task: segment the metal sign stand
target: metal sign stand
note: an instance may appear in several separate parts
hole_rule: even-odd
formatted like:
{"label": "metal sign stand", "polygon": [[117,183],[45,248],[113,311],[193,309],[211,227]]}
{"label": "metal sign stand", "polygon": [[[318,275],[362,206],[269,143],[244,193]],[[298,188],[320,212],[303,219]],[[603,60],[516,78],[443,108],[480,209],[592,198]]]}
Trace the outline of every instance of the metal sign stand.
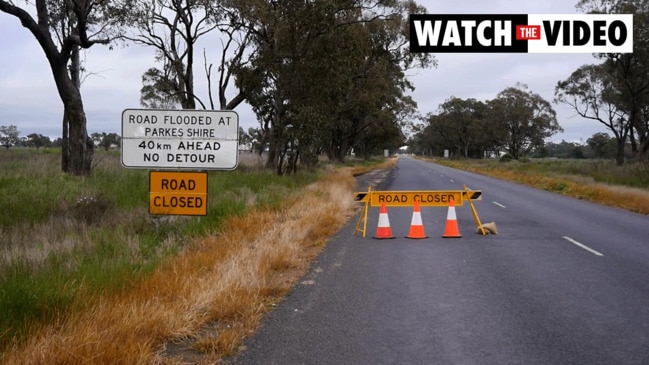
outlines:
{"label": "metal sign stand", "polygon": [[[467,199],[470,205],[473,217],[477,228],[482,235],[486,235],[486,233],[480,221],[479,217],[475,208],[473,204],[473,199]],[[470,188],[469,190],[466,184],[464,186],[465,193],[466,191],[467,196],[471,197],[472,196]]]}
{"label": "metal sign stand", "polygon": [[[367,194],[369,195],[367,199],[365,201],[365,206],[364,206],[354,232],[354,236],[357,232],[362,232],[364,239],[366,236],[366,230],[367,220],[368,210],[371,200],[371,193],[372,195],[371,184],[368,188]],[[361,230],[360,228],[361,224],[364,226]]]}

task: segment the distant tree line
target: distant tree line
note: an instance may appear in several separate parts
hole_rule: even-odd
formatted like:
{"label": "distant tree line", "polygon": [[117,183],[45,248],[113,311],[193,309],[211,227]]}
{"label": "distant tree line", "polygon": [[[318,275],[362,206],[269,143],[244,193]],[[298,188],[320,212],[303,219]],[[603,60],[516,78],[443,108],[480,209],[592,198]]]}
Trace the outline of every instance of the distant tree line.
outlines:
{"label": "distant tree line", "polygon": [[[567,141],[563,140],[559,143],[548,141],[530,150],[525,156],[535,158],[553,158],[576,159],[615,159],[617,154],[617,142],[615,138],[606,133],[599,132],[594,134],[584,142]],[[445,149],[441,146],[423,144],[415,139],[411,139],[407,152],[425,156],[443,156]],[[627,143],[624,154],[625,158],[630,159],[633,155],[631,144]],[[500,157],[487,151],[482,156],[474,155],[475,158],[486,157]],[[450,157],[461,157],[457,150],[449,150]],[[501,151],[500,153],[501,157],[507,151]]]}
{"label": "distant tree line", "polygon": [[439,106],[437,113],[430,113],[423,118],[423,123],[409,142],[410,150],[416,153],[429,152],[434,155],[441,155],[445,149],[457,157],[478,158],[485,156],[498,156],[504,151],[517,159],[544,145],[545,139],[562,130],[557,121],[555,112],[550,103],[521,83],[515,85],[502,90],[493,100],[481,101],[474,99],[463,99],[453,96]]}
{"label": "distant tree line", "polygon": [[[443,156],[446,149],[452,157],[469,158],[499,157],[505,154],[515,159],[523,157],[588,158],[615,159],[618,152],[618,140],[607,133],[595,133],[584,142],[564,141],[557,143],[546,140],[561,129],[549,102],[528,90],[525,85],[518,84],[504,90],[492,100],[482,101],[452,97],[440,105],[437,113],[431,113],[422,119],[424,123],[419,125],[414,136],[408,140],[408,152],[428,156]],[[629,159],[634,155],[631,143],[624,145],[623,157]]]}
{"label": "distant tree line", "polygon": [[[586,158],[591,159],[615,159],[617,151],[617,143],[615,139],[606,133],[599,132],[594,134],[584,142],[568,142],[563,140],[559,143],[547,142],[542,146],[536,149],[531,153],[531,157],[538,158],[565,158],[582,159]],[[632,155],[630,143],[625,148],[625,157],[630,159]]]}
{"label": "distant tree line", "polygon": [[[12,147],[31,147],[35,148],[54,147],[62,147],[63,143],[63,139],[60,137],[53,140],[48,136],[37,133],[32,133],[21,138],[19,131],[15,125],[10,125],[8,126],[0,126],[0,146],[8,149]],[[121,137],[115,133],[91,133],[91,139],[96,147],[107,150],[111,148],[120,148]]]}
{"label": "distant tree line", "polygon": [[[0,126],[0,146],[8,149],[12,147],[33,147],[37,148],[46,147],[61,147],[63,142],[60,137],[53,140],[48,136],[37,133],[32,133],[26,136],[21,137],[19,131],[15,125]],[[260,130],[257,128],[249,128],[247,132],[241,127],[239,127],[239,150],[261,153],[268,149],[268,145],[263,145],[260,138]],[[121,136],[115,133],[95,132],[90,135],[95,147],[107,150],[121,147]]]}

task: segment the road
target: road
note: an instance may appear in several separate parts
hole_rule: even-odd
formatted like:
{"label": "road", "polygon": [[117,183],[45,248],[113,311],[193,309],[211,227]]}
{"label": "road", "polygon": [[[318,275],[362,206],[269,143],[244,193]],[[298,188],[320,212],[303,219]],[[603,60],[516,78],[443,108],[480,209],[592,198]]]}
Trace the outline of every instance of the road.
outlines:
{"label": "road", "polygon": [[225,362],[235,364],[634,364],[649,364],[649,217],[591,203],[479,175],[403,157],[378,190],[459,190],[464,186],[483,192],[483,200],[475,203],[482,222],[496,221],[499,235],[477,235],[468,204],[455,208],[462,238],[442,238],[448,209],[443,207],[423,207],[421,214],[428,240],[406,240],[413,208],[399,207],[388,208],[390,227],[397,239],[381,240],[372,239],[377,227],[379,208],[370,208],[367,237],[353,234],[358,217],[350,221],[331,241],[296,288],[264,321],[259,332],[245,342],[246,350]]}

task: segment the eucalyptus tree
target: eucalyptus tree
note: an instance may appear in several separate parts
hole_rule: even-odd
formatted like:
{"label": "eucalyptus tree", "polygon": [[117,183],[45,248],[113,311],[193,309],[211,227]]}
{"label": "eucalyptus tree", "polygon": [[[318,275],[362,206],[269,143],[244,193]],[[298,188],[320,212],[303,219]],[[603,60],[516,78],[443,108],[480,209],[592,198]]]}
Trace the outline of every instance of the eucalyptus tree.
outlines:
{"label": "eucalyptus tree", "polygon": [[27,136],[27,139],[26,143],[28,147],[33,147],[37,148],[48,147],[52,144],[52,142],[48,136],[45,136],[39,133],[32,133]]}
{"label": "eucalyptus tree", "polygon": [[10,125],[8,126],[0,126],[0,145],[8,149],[11,147],[16,146],[20,140],[19,135],[20,137],[20,133],[15,125]]}
{"label": "eucalyptus tree", "polygon": [[484,151],[490,148],[485,147],[483,129],[481,123],[486,117],[486,104],[473,98],[467,99],[463,99],[452,96],[439,106],[439,118],[436,127],[436,131],[446,143],[447,147],[451,147],[459,155],[463,157],[481,157]]}
{"label": "eucalyptus tree", "polygon": [[[576,6],[580,11],[588,13],[633,14],[633,36],[634,48],[632,53],[617,53],[595,54],[596,59],[602,63],[604,71],[610,75],[609,81],[619,94],[619,98],[615,101],[618,108],[626,113],[626,122],[629,126],[628,136],[634,156],[638,159],[646,159],[649,153],[649,104],[649,0],[580,0]],[[620,164],[620,153],[618,144],[618,154],[616,158]]]}
{"label": "eucalyptus tree", "polygon": [[62,162],[62,171],[77,175],[88,175],[91,171],[94,146],[87,132],[87,122],[81,94],[78,74],[80,61],[72,59],[78,56],[79,49],[87,49],[97,44],[107,45],[119,35],[119,28],[115,25],[120,16],[121,7],[113,7],[113,2],[100,0],[66,0],[58,1],[36,0],[33,4],[21,1],[19,6],[14,0],[0,0],[0,11],[13,16],[32,34],[44,52],[49,64],[59,96],[64,106],[63,129],[64,135],[68,135],[68,143],[63,145]]}
{"label": "eucalyptus tree", "polygon": [[486,102],[481,101],[471,98],[465,99],[452,96],[439,105],[436,113],[429,113],[423,120],[425,124],[423,130],[419,131],[416,141],[424,147],[423,151],[439,155],[445,150],[452,152],[453,156],[478,158],[482,157],[487,153],[491,153],[498,150],[500,146],[498,141],[505,140],[503,136],[507,133],[502,123],[493,123],[495,119],[491,118]]}
{"label": "eucalyptus tree", "polygon": [[142,76],[142,87],[140,90],[140,105],[146,108],[155,109],[175,109],[181,104],[180,95],[184,94],[178,91],[180,88],[177,78],[172,75],[171,69],[166,62],[163,62],[162,69],[154,67],[148,69]]}
{"label": "eucalyptus tree", "polygon": [[96,132],[91,134],[91,137],[96,146],[100,147],[107,151],[113,146],[119,147],[121,142],[121,137],[115,133],[110,133],[108,134],[104,132],[100,133]]}
{"label": "eucalyptus tree", "polygon": [[615,139],[610,137],[607,133],[599,132],[592,135],[586,142],[590,148],[595,158],[611,158],[615,157],[617,146]]}
{"label": "eucalyptus tree", "polygon": [[370,151],[370,144],[381,143],[381,137],[392,147],[404,141],[399,124],[407,111],[412,114],[414,102],[404,94],[411,86],[404,73],[412,65],[429,65],[434,58],[429,55],[416,55],[408,53],[406,17],[408,12],[424,11],[412,2],[393,1],[389,2],[366,0],[359,1],[273,2],[252,0],[239,3],[242,18],[248,19],[253,26],[252,33],[255,52],[249,67],[240,68],[237,73],[237,83],[244,89],[249,102],[261,122],[261,128],[269,145],[267,168],[277,168],[281,173],[282,159],[288,150],[302,154],[306,161],[314,161],[313,155],[323,151],[332,159],[341,160],[352,148]]}
{"label": "eucalyptus tree", "polygon": [[314,40],[328,32],[327,18],[317,10],[324,2],[269,2],[262,0],[236,2],[241,18],[248,21],[254,53],[249,66],[237,68],[236,74],[238,86],[245,94],[260,123],[262,144],[269,146],[266,167],[276,169],[279,174],[284,171],[284,157],[297,147],[297,136],[302,133],[302,128],[292,122],[297,115],[309,115],[311,111],[307,108],[299,109],[295,104],[302,98],[308,97],[308,88],[314,84],[313,80],[304,79],[302,75],[306,74],[317,62],[308,51],[312,51]]}
{"label": "eucalyptus tree", "polygon": [[488,103],[490,116],[495,123],[501,125],[506,131],[505,140],[500,142],[516,160],[536,147],[543,146],[545,139],[562,130],[556,119],[556,113],[549,102],[530,90],[526,85],[518,83],[514,86],[504,89],[492,100]]}
{"label": "eucalyptus tree", "polygon": [[427,156],[441,156],[446,148],[448,150],[448,143],[440,132],[439,134],[440,127],[443,127],[444,123],[443,119],[438,114],[428,113],[427,115],[420,118],[423,123],[417,127],[417,130],[415,134],[409,141],[409,148],[413,153],[420,154]]}
{"label": "eucalyptus tree", "polygon": [[143,86],[141,90],[141,104],[146,107],[159,108],[172,108],[179,106],[184,109],[196,109],[197,103],[204,109],[217,109],[212,96],[212,64],[208,62],[207,51],[203,49],[203,55],[208,86],[209,101],[205,101],[196,93],[195,82],[195,65],[199,39],[209,39],[206,45],[212,47],[221,41],[221,52],[218,69],[219,73],[218,86],[218,109],[233,109],[245,99],[242,93],[238,93],[235,97],[228,101],[226,97],[226,90],[230,82],[233,70],[243,59],[248,37],[245,31],[241,31],[243,24],[231,9],[227,7],[225,1],[201,0],[135,0],[133,5],[129,10],[128,24],[134,29],[134,34],[124,37],[137,44],[153,48],[156,55],[156,61],[162,64],[160,68],[152,67],[143,74]]}
{"label": "eucalyptus tree", "polygon": [[[407,48],[408,38],[407,14],[426,11],[412,2],[394,2],[391,6],[365,15],[367,21],[354,23],[354,19],[348,19],[349,24],[342,29],[345,33],[345,42],[340,42],[343,37],[338,36],[338,51],[344,53],[353,48],[353,54],[343,55],[339,58],[342,63],[333,74],[339,77],[330,85],[336,97],[330,99],[333,105],[328,109],[334,111],[333,120],[325,126],[329,136],[327,153],[331,159],[342,161],[351,148],[357,151],[363,150],[365,154],[372,153],[378,150],[399,148],[404,142],[403,130],[416,118],[416,103],[406,93],[415,89],[406,74],[408,70],[418,67],[422,68],[436,66],[435,58],[431,55],[410,53]],[[372,150],[367,148],[373,144]]]}
{"label": "eucalyptus tree", "polygon": [[607,72],[607,66],[600,64],[598,65],[583,65],[575,71],[565,80],[558,82],[555,88],[555,101],[567,104],[581,117],[599,122],[612,132],[617,146],[616,163],[621,166],[624,162],[624,152],[626,142],[632,127],[631,120],[621,101],[623,97],[623,92],[616,88],[618,84],[611,73]]}

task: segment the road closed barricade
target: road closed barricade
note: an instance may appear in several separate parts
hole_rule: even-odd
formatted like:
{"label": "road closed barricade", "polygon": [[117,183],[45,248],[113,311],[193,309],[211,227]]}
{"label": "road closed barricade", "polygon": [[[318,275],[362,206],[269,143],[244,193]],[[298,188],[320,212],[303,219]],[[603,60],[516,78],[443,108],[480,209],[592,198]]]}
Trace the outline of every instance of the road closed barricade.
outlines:
{"label": "road closed barricade", "polygon": [[[421,217],[419,207],[446,207],[450,210],[447,219],[456,219],[455,212],[455,207],[461,207],[466,201],[470,206],[479,234],[495,233],[495,222],[490,223],[487,227],[494,227],[494,230],[486,229],[480,220],[473,204],[474,200],[481,200],[483,193],[479,190],[470,190],[465,185],[463,190],[441,190],[419,191],[373,191],[370,186],[366,192],[354,192],[354,201],[365,204],[355,230],[354,234],[361,232],[365,238],[368,210],[369,206],[381,207],[380,230],[385,231],[390,228],[384,226],[388,222],[387,213],[387,207],[414,207],[412,225],[416,225],[418,230],[422,232],[417,238],[428,238],[423,233],[423,226],[420,227]],[[443,237],[461,237],[457,228],[457,222],[447,222],[447,228]],[[449,224],[455,228],[451,235],[448,231]],[[385,235],[376,234],[375,239]],[[410,235],[412,239],[412,226]]]}

